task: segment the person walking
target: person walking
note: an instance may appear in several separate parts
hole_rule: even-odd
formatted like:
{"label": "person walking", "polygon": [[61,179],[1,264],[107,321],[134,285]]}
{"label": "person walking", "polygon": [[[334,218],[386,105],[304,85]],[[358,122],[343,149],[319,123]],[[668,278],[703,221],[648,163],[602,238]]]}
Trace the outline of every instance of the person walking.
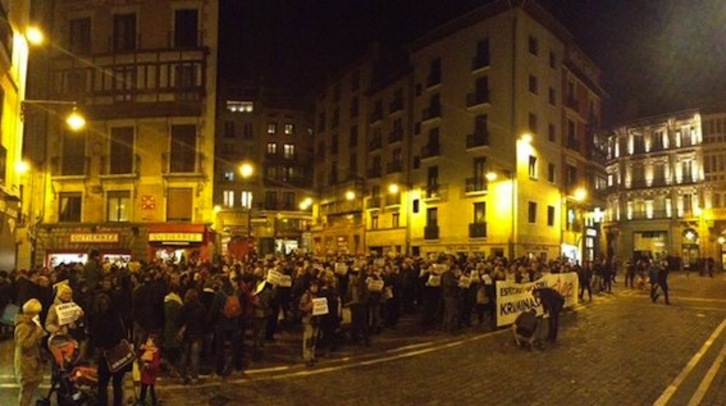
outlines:
{"label": "person walking", "polygon": [[559,326],[559,315],[564,305],[565,301],[564,297],[557,290],[547,287],[542,288],[537,288],[533,290],[533,295],[542,305],[545,313],[549,319],[548,340],[554,343],[557,339]]}
{"label": "person walking", "polygon": [[[667,266],[661,263],[657,267],[657,279],[656,285],[660,290],[663,294],[665,301],[665,305],[670,305],[669,296],[668,277],[669,271]],[[653,294],[652,301],[656,302],[660,295],[661,294],[657,291]]]}
{"label": "person walking", "polygon": [[585,291],[587,291],[589,301],[592,301],[592,280],[593,274],[591,261],[585,261],[582,266],[577,266],[575,267],[577,274],[579,278],[579,299],[583,301]]}
{"label": "person walking", "polygon": [[15,343],[14,363],[15,375],[20,387],[18,405],[23,406],[30,406],[34,395],[42,379],[40,344],[46,333],[41,326],[40,315],[43,305],[36,299],[30,299],[22,305],[22,313],[16,316],[14,335]]}
{"label": "person walking", "polygon": [[123,380],[125,373],[130,369],[131,364],[113,373],[109,368],[105,353],[120,344],[126,338],[126,331],[119,313],[112,305],[112,301],[109,295],[105,293],[98,293],[94,300],[93,311],[89,318],[89,334],[96,357],[96,362],[98,366],[98,405],[104,406],[108,404],[108,396],[107,389],[109,381],[112,381],[113,393],[113,406],[123,406]]}

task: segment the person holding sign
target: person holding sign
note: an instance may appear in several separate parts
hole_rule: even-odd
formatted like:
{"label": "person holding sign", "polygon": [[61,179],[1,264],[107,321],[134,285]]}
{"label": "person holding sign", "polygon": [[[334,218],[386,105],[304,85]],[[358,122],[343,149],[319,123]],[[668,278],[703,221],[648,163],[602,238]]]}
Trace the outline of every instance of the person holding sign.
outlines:
{"label": "person holding sign", "polygon": [[[299,305],[299,309],[301,313],[303,326],[302,341],[303,359],[308,367],[312,366],[317,362],[315,353],[319,331],[319,320],[320,316],[327,313],[327,300],[324,305],[319,299],[318,301],[319,281],[312,278],[308,290],[302,295]],[[323,306],[326,311],[323,314]]]}
{"label": "person holding sign", "polygon": [[82,319],[84,315],[83,311],[79,306],[72,302],[73,296],[73,292],[69,284],[57,284],[55,300],[50,307],[48,314],[45,321],[45,329],[52,335],[68,335],[70,331],[78,328],[82,328]]}

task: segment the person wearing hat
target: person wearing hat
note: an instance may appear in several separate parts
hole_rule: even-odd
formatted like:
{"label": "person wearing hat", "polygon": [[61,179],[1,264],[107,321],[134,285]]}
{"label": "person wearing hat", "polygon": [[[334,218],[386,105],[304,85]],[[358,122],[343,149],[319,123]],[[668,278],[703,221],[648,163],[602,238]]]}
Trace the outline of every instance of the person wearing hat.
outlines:
{"label": "person wearing hat", "polygon": [[15,376],[20,386],[19,399],[19,406],[25,406],[30,405],[34,394],[42,380],[40,344],[46,333],[41,325],[40,316],[42,305],[38,299],[30,299],[22,305],[22,313],[17,316],[15,326],[14,337],[15,345],[14,362]]}
{"label": "person wearing hat", "polygon": [[73,292],[71,287],[67,284],[59,284],[56,289],[56,295],[52,305],[50,306],[47,317],[45,321],[45,328],[51,335],[65,335],[69,334],[70,330],[77,328],[77,321],[83,316],[83,312],[79,306],[78,308],[75,320],[68,324],[60,325],[57,310],[57,306],[72,302],[73,298]]}

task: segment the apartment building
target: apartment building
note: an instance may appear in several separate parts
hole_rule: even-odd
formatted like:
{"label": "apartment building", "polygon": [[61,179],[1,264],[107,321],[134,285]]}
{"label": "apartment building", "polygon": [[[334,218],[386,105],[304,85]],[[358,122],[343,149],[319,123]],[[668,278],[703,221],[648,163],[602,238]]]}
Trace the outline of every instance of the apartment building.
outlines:
{"label": "apartment building", "polygon": [[[593,188],[603,176],[590,161],[604,93],[599,85],[600,71],[578,48],[570,34],[549,14],[533,2],[496,2],[488,4],[429,32],[409,45],[408,66],[386,80],[377,80],[374,69],[376,58],[371,54],[329,84],[315,105],[318,116],[316,186],[321,192],[320,234],[321,252],[336,252],[351,245],[344,235],[354,229],[354,253],[363,251],[427,253],[444,251],[514,256],[530,255],[551,258],[561,255],[569,245],[575,247],[573,257],[580,258],[584,245],[585,213],[595,205],[592,199],[567,205],[575,187]],[[322,154],[347,127],[334,129],[320,128],[321,119],[331,114],[353,99],[368,112],[368,123],[356,122],[356,130],[364,129],[366,173],[350,185],[333,175],[344,168],[334,156],[327,160]],[[353,73],[366,72],[366,92],[355,94],[346,85]],[[333,217],[325,208],[333,195],[341,214]],[[568,92],[578,102],[567,105],[563,96]],[[397,126],[401,126],[403,139],[398,141]],[[353,190],[362,190],[365,194],[360,200]],[[344,192],[349,189],[351,200],[344,200]],[[397,113],[397,104],[402,104],[403,111]],[[399,173],[396,162],[404,162]]]}
{"label": "apartment building", "polygon": [[128,2],[59,0],[45,3],[45,29],[52,44],[46,47],[45,65],[34,71],[47,86],[36,88],[33,98],[76,103],[77,109],[87,117],[87,127],[80,133],[68,132],[53,106],[27,119],[42,121],[25,134],[42,151],[33,153],[45,164],[44,204],[30,230],[35,240],[34,263],[52,265],[65,261],[84,260],[89,249],[97,249],[108,260],[209,257],[215,240],[211,226],[214,220],[213,200],[218,3],[212,0],[185,1],[161,0]]}
{"label": "apartment building", "polygon": [[312,110],[299,101],[287,98],[267,96],[258,87],[235,92],[224,98],[223,107],[218,113],[218,126],[216,147],[214,204],[217,215],[215,228],[218,232],[221,253],[242,258],[252,247],[262,254],[277,252],[288,253],[295,250],[311,250],[309,231],[312,217],[312,131]]}
{"label": "apartment building", "polygon": [[[718,192],[718,159],[711,158],[719,152],[709,153],[709,188],[704,182],[705,167],[702,116],[699,110],[695,109],[640,119],[615,128],[611,133],[607,143],[608,161],[606,169],[609,190],[604,228],[608,249],[620,258],[647,256],[653,258],[680,257],[684,266],[688,266],[702,256],[713,254],[712,230],[714,223],[711,199],[715,202]],[[709,140],[716,144],[719,137],[718,119],[709,120]]]}
{"label": "apartment building", "polygon": [[16,244],[26,244],[27,234],[23,228],[26,217],[21,202],[25,194],[24,185],[27,174],[21,165],[23,144],[22,106],[26,90],[27,66],[29,54],[29,44],[25,36],[29,26],[29,5],[24,2],[14,2],[2,1],[0,6],[0,132],[2,136],[0,140],[0,269],[9,270],[16,268]]}

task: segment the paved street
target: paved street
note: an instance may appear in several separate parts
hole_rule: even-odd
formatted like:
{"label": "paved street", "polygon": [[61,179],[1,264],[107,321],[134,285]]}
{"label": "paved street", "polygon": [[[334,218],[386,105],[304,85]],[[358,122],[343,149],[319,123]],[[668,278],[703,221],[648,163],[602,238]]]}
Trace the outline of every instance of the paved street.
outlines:
{"label": "paved street", "polygon": [[[711,279],[677,274],[671,277],[672,306],[651,302],[646,293],[624,289],[618,283],[615,294],[597,296],[595,301],[563,315],[560,342],[541,351],[522,351],[513,345],[508,330],[491,333],[470,332],[452,338],[437,334],[407,339],[388,332],[370,349],[353,348],[323,360],[314,368],[281,363],[284,354],[260,365],[253,365],[246,375],[233,377],[223,382],[207,379],[199,387],[184,387],[170,381],[160,385],[157,392],[167,405],[306,404],[411,404],[604,405],[685,404],[726,405],[726,368],[718,368],[726,353],[726,278]],[[6,378],[0,392],[0,404],[11,404],[16,390]],[[2,361],[2,373],[8,378],[7,349],[5,342]]]}

